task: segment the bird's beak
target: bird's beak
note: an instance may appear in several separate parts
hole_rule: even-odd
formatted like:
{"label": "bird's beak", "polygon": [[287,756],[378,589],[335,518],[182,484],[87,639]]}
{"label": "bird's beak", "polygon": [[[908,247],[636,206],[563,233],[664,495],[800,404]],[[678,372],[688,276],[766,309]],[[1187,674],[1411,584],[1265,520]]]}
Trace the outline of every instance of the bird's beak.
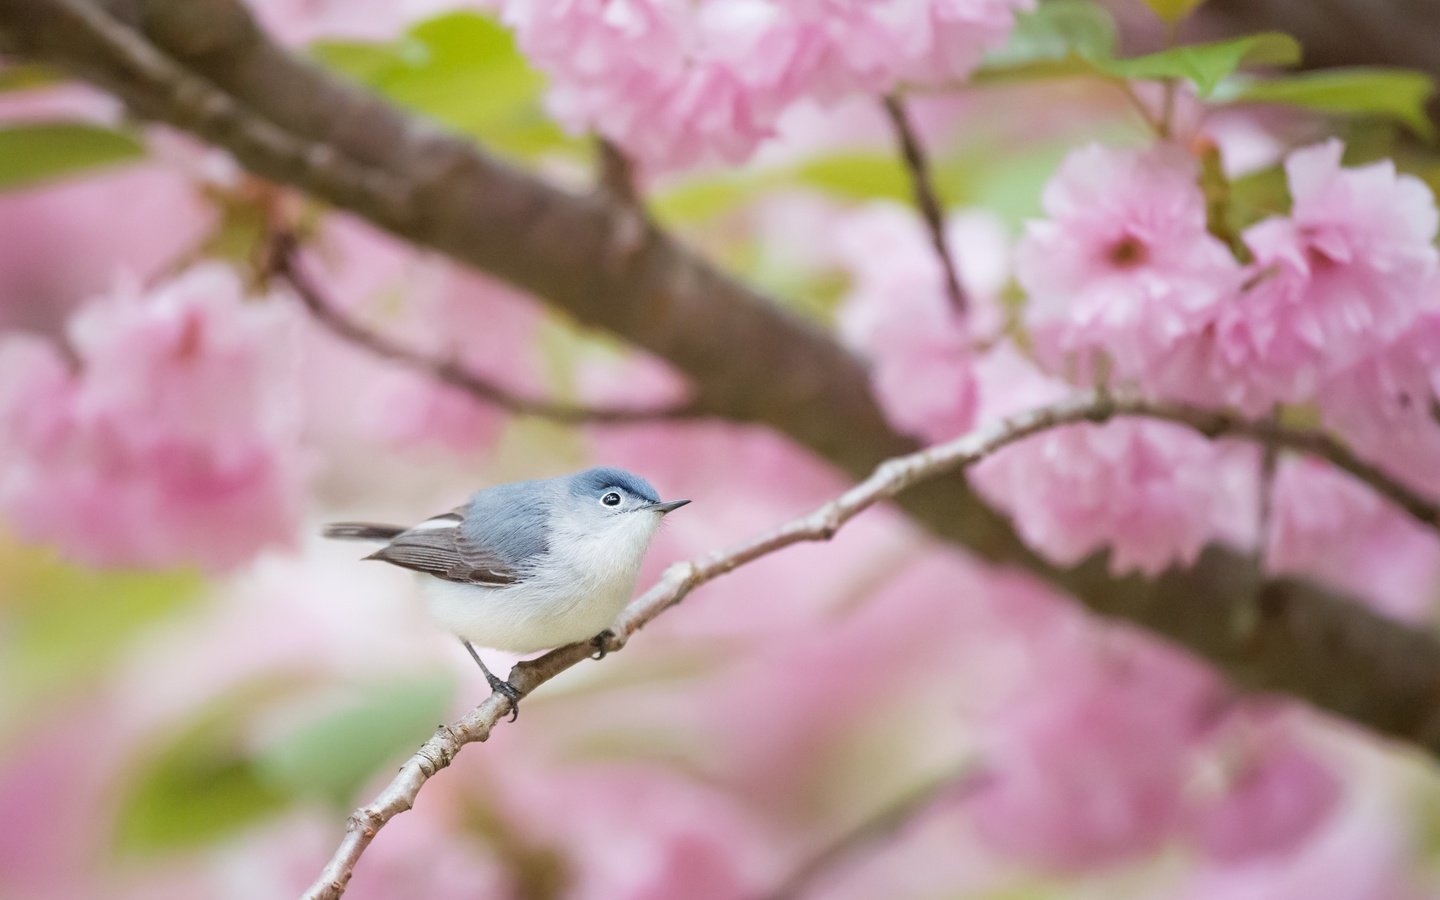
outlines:
{"label": "bird's beak", "polygon": [[652,503],[649,508],[664,514],[671,512],[691,502],[688,498],[681,500],[676,500]]}

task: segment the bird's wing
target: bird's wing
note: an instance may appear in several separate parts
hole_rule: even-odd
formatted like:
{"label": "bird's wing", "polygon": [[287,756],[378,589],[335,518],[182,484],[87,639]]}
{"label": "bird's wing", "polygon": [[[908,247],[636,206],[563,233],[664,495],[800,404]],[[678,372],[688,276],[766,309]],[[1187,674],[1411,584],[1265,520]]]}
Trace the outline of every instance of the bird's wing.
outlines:
{"label": "bird's wing", "polygon": [[517,583],[522,577],[521,573],[504,559],[500,553],[465,533],[462,527],[462,510],[434,518],[398,535],[385,546],[367,558],[380,560],[454,582],[498,587]]}

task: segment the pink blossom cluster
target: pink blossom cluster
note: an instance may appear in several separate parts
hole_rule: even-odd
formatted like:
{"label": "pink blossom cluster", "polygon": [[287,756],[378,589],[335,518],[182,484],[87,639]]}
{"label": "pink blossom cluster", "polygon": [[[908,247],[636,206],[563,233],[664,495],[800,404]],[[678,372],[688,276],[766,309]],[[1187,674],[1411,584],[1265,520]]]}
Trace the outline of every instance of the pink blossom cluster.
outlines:
{"label": "pink blossom cluster", "polygon": [[547,3],[513,0],[502,7],[528,57],[551,76],[550,107],[557,118],[574,129],[595,129],[653,169],[675,169],[710,160],[739,163],[775,132],[781,114],[805,97],[828,101],[855,92],[878,94],[904,82],[932,83],[966,78],[986,50],[1004,41],[1017,10],[1028,8],[1033,0],[806,0],[789,4],[770,0],[577,0]]}
{"label": "pink blossom cluster", "polygon": [[1437,214],[1433,195],[1416,177],[1397,174],[1391,162],[1343,169],[1341,144],[1335,140],[1291,153],[1285,164],[1294,206],[1288,215],[1269,218],[1248,229],[1242,238],[1254,260],[1243,264],[1207,229],[1206,206],[1193,160],[1168,144],[1139,152],[1090,146],[1071,155],[1045,192],[1046,220],[1031,224],[1017,251],[1017,277],[1029,294],[1028,319],[1046,366],[1087,380],[1102,356],[1116,377],[1135,381],[1155,394],[1260,414],[1279,403],[1315,402],[1321,386],[1358,377],[1357,366],[1376,364],[1437,308]]}
{"label": "pink blossom cluster", "polygon": [[834,228],[835,256],[850,271],[851,285],[840,310],[839,327],[847,342],[871,358],[874,387],[895,426],[934,441],[958,436],[973,426],[978,400],[973,344],[998,333],[1001,323],[998,296],[1008,278],[1008,241],[998,221],[980,212],[957,215],[947,223],[947,239],[966,298],[966,311],[954,308],[943,286],[943,274],[919,219],[911,212],[894,204],[878,204],[844,215]]}
{"label": "pink blossom cluster", "polygon": [[[1179,147],[1161,144],[1144,151],[1087,146],[1068,156],[1044,192],[1045,220],[1030,223],[1014,252],[1014,276],[1026,294],[1027,352],[979,337],[944,307],[935,266],[916,218],[898,210],[856,218],[847,252],[855,273],[841,316],[842,330],[869,359],[877,395],[898,427],[932,441],[952,437],[979,423],[1032,409],[1066,396],[1074,382],[1128,383],[1156,396],[1259,415],[1280,404],[1314,404],[1328,424],[1360,451],[1418,486],[1440,491],[1440,423],[1434,415],[1440,372],[1440,285],[1437,281],[1437,210],[1428,189],[1387,162],[1352,169],[1341,166],[1341,145],[1334,141],[1292,152],[1286,162],[1294,208],[1245,231],[1246,263],[1210,232],[1197,164]],[[976,467],[971,476],[983,494],[1012,517],[1027,542],[1066,564],[1108,547],[1115,569],[1151,572],[1192,560],[1205,544],[1218,540],[1245,547],[1253,543],[1259,507],[1259,455],[1251,446],[1212,442],[1178,425],[1133,420],[1058,429],[1020,443]],[[1277,489],[1274,566],[1335,581],[1399,615],[1415,615],[1414,599],[1437,570],[1435,541],[1365,489],[1322,467],[1285,466]],[[1337,508],[1376,523],[1370,541],[1338,522]],[[1002,260],[1004,255],[955,242],[962,271],[976,252]],[[1318,503],[1296,478],[1343,504]],[[1002,272],[980,297],[997,295],[1006,277]]]}
{"label": "pink blossom cluster", "polygon": [[235,274],[225,266],[205,264],[151,290],[129,282],[84,306],[68,323],[66,350],[41,337],[12,332],[0,341],[0,512],[20,537],[59,545],[67,554],[92,564],[138,566],[196,565],[222,570],[247,560],[260,548],[291,541],[301,507],[304,467],[294,386],[293,327],[284,308],[246,298]]}
{"label": "pink blossom cluster", "polygon": [[982,840],[1000,854],[1046,868],[1070,871],[1099,868],[1148,855],[1173,842],[1187,842],[1219,866],[1290,854],[1333,819],[1343,788],[1324,756],[1309,746],[1301,716],[1227,699],[1220,683],[1194,663],[1127,632],[1103,635],[1083,629],[1041,635],[1034,641],[1035,663],[1013,698],[1001,703],[983,735],[984,775],[969,811]]}

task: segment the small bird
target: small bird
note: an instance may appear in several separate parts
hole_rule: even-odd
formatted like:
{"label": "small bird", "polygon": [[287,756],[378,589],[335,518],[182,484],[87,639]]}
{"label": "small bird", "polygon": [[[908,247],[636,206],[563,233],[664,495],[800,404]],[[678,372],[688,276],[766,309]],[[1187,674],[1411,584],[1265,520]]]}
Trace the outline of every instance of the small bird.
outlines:
{"label": "small bird", "polygon": [[491,688],[510,699],[512,718],[518,714],[519,691],[486,668],[474,645],[521,654],[599,638],[632,596],[641,561],[663,517],[690,500],[662,501],[648,481],[622,469],[602,466],[566,476],[498,485],[478,491],[464,505],[410,527],[352,522],[328,524],[323,533],[328,538],[385,541],[384,547],[366,557],[422,573],[422,588],[433,618],[459,638],[483,672]]}

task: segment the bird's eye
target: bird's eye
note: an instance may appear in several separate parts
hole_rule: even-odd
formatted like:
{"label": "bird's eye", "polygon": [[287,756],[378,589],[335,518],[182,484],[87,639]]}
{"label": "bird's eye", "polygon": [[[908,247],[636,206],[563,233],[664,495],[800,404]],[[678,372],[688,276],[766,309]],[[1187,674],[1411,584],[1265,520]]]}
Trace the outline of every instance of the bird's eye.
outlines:
{"label": "bird's eye", "polygon": [[616,492],[612,491],[607,493],[601,498],[601,502],[605,505],[611,507],[618,506],[621,502],[621,496]]}

